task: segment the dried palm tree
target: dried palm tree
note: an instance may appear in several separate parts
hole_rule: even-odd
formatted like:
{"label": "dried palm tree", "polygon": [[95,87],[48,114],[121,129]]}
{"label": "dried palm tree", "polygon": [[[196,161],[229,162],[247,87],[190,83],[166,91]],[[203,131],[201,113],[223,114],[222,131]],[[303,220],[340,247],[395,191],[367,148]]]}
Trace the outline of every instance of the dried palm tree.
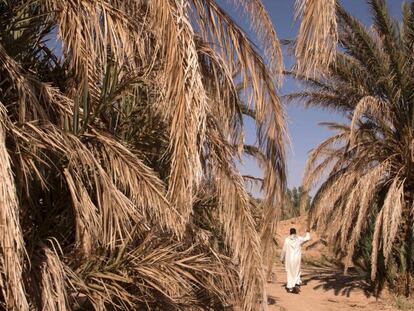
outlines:
{"label": "dried palm tree", "polygon": [[[269,265],[279,204],[285,187],[284,139],[285,135],[283,110],[275,90],[282,71],[281,50],[270,18],[260,0],[240,0],[238,6],[250,19],[257,46],[214,0],[18,0],[14,1],[0,0],[0,173],[2,177],[0,196],[0,307],[9,310],[126,310],[139,309],[182,310],[259,309],[258,300],[266,308],[264,265]],[[265,198],[259,206],[253,204],[235,164],[243,149],[243,109],[250,111],[257,124],[258,150],[263,156]],[[309,17],[311,7],[307,3],[303,13]]]}
{"label": "dried palm tree", "polygon": [[291,100],[300,98],[306,105],[326,108],[343,113],[350,122],[344,124],[324,123],[336,133],[320,144],[310,153],[304,176],[304,187],[308,190],[317,184],[318,189],[312,203],[312,219],[319,229],[326,232],[346,259],[346,270],[352,263],[355,247],[366,230],[373,229],[371,260],[371,277],[373,281],[389,267],[398,267],[399,276],[406,279],[405,293],[409,295],[413,261],[414,181],[413,176],[414,86],[412,78],[414,71],[414,60],[412,50],[414,43],[414,4],[405,5],[403,11],[404,18],[400,26],[390,15],[385,0],[370,0],[373,24],[369,29],[342,8],[338,9],[339,45],[334,64],[327,68],[323,77],[305,81],[308,89],[288,96]]}

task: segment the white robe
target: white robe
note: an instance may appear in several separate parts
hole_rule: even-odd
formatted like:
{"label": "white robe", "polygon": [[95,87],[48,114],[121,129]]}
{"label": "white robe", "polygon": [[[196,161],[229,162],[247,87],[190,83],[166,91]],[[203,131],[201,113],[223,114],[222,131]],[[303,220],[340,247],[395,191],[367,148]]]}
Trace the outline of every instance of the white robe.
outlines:
{"label": "white robe", "polygon": [[305,242],[311,240],[310,235],[308,231],[304,237],[295,235],[291,235],[286,238],[284,243],[283,248],[281,255],[281,261],[285,263],[285,268],[287,275],[287,288],[293,288],[296,284],[300,285],[301,283],[300,275],[301,255],[301,245]]}

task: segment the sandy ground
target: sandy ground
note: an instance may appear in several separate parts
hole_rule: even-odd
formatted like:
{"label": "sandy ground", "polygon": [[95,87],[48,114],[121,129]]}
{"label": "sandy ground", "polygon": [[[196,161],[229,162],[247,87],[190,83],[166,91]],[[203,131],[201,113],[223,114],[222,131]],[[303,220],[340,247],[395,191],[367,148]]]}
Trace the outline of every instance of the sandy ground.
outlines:
{"label": "sandy ground", "polygon": [[[268,283],[268,295],[269,311],[335,311],[339,310],[350,311],[362,310],[366,311],[397,310],[395,307],[381,299],[377,300],[372,294],[369,289],[369,285],[365,282],[363,276],[357,274],[346,276],[343,275],[342,271],[332,265],[323,263],[322,256],[329,256],[329,252],[327,246],[319,238],[316,233],[311,232],[312,240],[305,245],[302,249],[304,259],[302,265],[302,281],[307,285],[303,285],[299,294],[291,294],[286,292],[285,288],[286,278],[286,274],[280,261],[276,259],[276,263],[273,272],[273,281]],[[298,230],[298,234],[303,235],[305,231],[306,223],[305,217],[301,217],[281,222],[279,226],[277,239],[281,247],[285,236],[288,234],[290,227],[294,227]]]}
{"label": "sandy ground", "polygon": [[302,286],[299,294],[293,294],[287,293],[285,289],[286,275],[282,266],[279,263],[274,270],[276,280],[268,284],[268,295],[269,311],[335,311],[339,310],[350,311],[362,310],[367,311],[398,310],[381,300],[376,300],[370,293],[367,284],[358,276],[343,276],[342,271],[336,271],[332,268],[306,267],[302,268],[302,280],[307,284]]}

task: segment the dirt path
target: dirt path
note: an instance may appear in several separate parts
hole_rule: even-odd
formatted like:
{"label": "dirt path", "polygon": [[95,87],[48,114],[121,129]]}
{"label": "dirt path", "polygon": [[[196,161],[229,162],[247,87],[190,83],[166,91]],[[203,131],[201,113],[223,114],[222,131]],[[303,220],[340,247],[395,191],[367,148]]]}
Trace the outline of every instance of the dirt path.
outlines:
{"label": "dirt path", "polygon": [[302,286],[300,294],[291,294],[287,293],[284,287],[286,279],[286,274],[281,264],[276,264],[274,271],[276,276],[272,283],[268,283],[268,298],[270,311],[351,311],[362,310],[367,311],[396,310],[396,308],[386,305],[381,301],[377,301],[370,293],[368,289],[368,285],[357,276],[343,276],[341,272],[332,268],[306,267],[302,269],[302,280],[307,284]]}

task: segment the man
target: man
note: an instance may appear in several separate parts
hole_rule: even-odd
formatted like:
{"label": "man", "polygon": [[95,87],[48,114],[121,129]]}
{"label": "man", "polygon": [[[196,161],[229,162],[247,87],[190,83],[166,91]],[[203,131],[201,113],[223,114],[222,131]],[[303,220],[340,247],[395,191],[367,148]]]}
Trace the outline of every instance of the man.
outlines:
{"label": "man", "polygon": [[303,237],[296,235],[296,229],[291,227],[290,231],[290,235],[285,239],[281,255],[281,261],[285,264],[285,268],[287,275],[287,287],[288,292],[293,293],[297,293],[296,287],[301,285],[300,273],[301,257],[301,245],[305,242],[311,240],[309,230],[307,230],[306,235]]}

